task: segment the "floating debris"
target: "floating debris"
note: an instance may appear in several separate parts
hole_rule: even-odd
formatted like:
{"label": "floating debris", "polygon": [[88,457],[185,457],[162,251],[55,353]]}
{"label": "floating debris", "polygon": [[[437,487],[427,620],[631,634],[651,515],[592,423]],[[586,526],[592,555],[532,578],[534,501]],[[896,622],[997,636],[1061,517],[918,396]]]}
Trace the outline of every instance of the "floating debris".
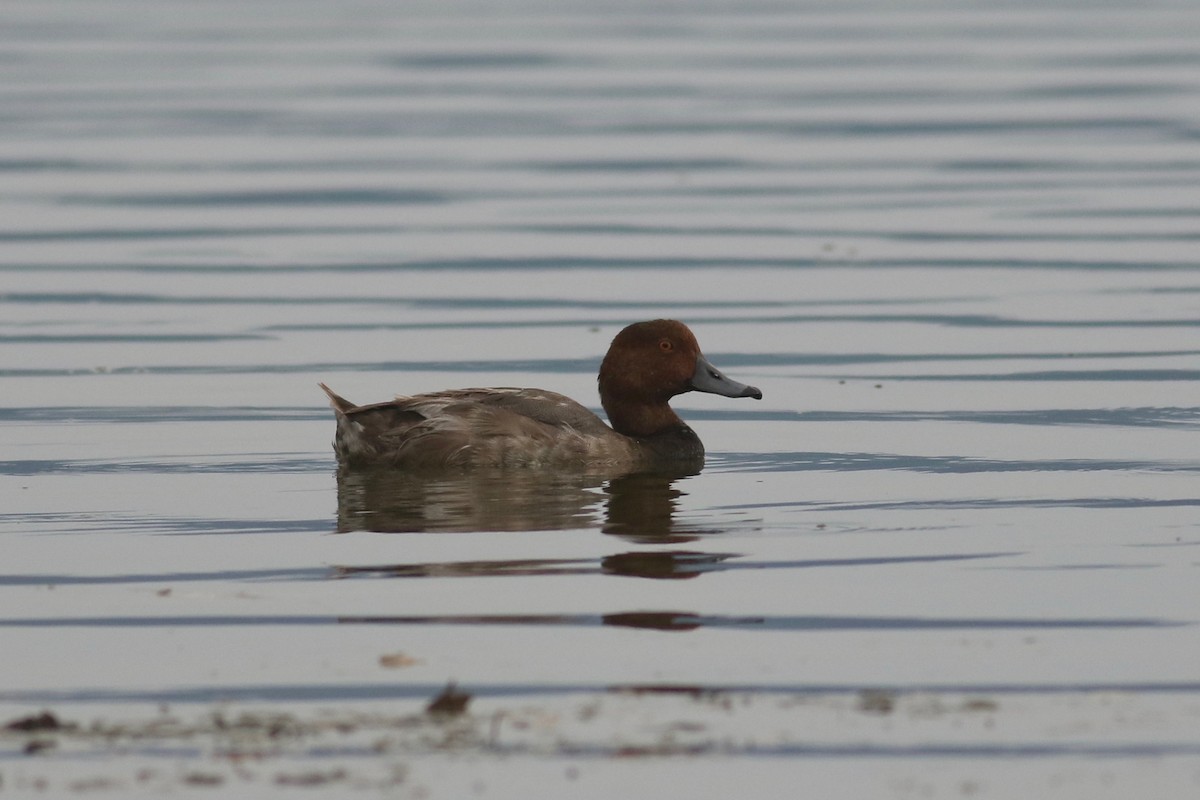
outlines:
{"label": "floating debris", "polygon": [[43,751],[55,748],[57,744],[54,740],[46,739],[34,739],[27,742],[23,748],[23,752],[27,755],[33,755]]}
{"label": "floating debris", "polygon": [[275,784],[283,786],[312,787],[325,785],[330,783],[348,780],[349,775],[345,769],[335,769],[327,772],[315,771],[293,774],[281,773],[275,776]]}
{"label": "floating debris", "polygon": [[43,711],[42,713],[16,719],[4,725],[4,730],[19,732],[31,732],[58,731],[75,727],[71,725],[61,723],[54,714],[48,711]]}
{"label": "floating debris", "polygon": [[471,694],[457,691],[455,682],[450,682],[442,692],[430,702],[426,708],[426,712],[431,715],[448,716],[456,716],[465,713],[467,705],[471,699]]}
{"label": "floating debris", "polygon": [[183,783],[190,786],[217,786],[222,784],[225,779],[223,775],[212,773],[191,772],[183,777]]}
{"label": "floating debris", "polygon": [[384,654],[379,657],[379,666],[386,668],[403,668],[421,664],[421,660],[409,656],[403,653]]}
{"label": "floating debris", "polygon": [[885,715],[891,713],[895,706],[895,694],[886,690],[871,689],[860,692],[858,707],[861,712]]}

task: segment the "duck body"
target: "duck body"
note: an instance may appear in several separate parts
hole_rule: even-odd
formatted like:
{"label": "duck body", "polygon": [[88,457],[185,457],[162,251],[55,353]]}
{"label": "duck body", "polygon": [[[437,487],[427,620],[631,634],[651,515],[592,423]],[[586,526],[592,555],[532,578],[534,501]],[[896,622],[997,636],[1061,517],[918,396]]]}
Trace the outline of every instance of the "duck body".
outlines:
{"label": "duck body", "polygon": [[338,419],[334,448],[340,463],[347,466],[374,465],[409,470],[478,467],[553,467],[631,469],[702,463],[705,451],[699,438],[668,405],[671,397],[693,389],[733,397],[761,397],[760,390],[729,379],[707,361],[688,327],[674,320],[656,320],[628,326],[616,336],[599,370],[600,399],[613,427],[583,406],[564,395],[541,389],[505,387],[457,389],[410,396],[358,407],[321,384]]}
{"label": "duck body", "polygon": [[340,461],[351,464],[377,464],[414,469],[480,466],[551,466],[559,464],[624,464],[636,461],[633,443],[615,432],[587,408],[563,395],[541,389],[498,387],[457,389],[405,397],[373,405],[355,406],[327,390],[336,411],[341,405],[334,447]]}

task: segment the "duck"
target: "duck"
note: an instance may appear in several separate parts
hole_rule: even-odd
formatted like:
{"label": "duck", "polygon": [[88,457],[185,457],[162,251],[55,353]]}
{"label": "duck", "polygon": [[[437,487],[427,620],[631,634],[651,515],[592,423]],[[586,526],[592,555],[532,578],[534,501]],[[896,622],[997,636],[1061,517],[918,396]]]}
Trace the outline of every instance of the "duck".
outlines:
{"label": "duck", "polygon": [[763,399],[761,390],[729,378],[705,358],[692,331],[680,320],[659,319],[629,324],[614,337],[600,366],[598,378],[599,399],[612,427],[574,399],[546,389],[506,387],[456,389],[413,395],[367,405],[354,405],[322,383],[337,423],[333,446],[340,466],[374,466],[413,471],[447,468],[496,467],[599,467],[629,470],[703,463],[705,449],[698,436],[669,405],[672,398],[692,390],[726,397]]}

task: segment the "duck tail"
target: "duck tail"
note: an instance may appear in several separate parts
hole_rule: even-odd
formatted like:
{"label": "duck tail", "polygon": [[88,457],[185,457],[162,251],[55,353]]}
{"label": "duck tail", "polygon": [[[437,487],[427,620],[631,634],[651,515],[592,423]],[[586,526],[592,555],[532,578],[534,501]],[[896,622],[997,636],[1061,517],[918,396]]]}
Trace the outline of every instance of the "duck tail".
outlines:
{"label": "duck tail", "polygon": [[340,414],[345,414],[356,408],[357,406],[334,392],[328,386],[323,383],[319,383],[320,388],[324,391],[329,398],[331,407],[336,412]]}

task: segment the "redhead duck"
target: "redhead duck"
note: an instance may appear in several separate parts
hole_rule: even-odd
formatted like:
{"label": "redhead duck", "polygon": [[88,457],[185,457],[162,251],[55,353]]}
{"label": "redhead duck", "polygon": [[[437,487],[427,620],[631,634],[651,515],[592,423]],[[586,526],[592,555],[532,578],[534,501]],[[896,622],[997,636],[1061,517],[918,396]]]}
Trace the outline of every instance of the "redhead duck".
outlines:
{"label": "redhead duck", "polygon": [[598,379],[600,399],[612,427],[580,404],[563,395],[541,389],[519,388],[469,388],[406,396],[376,404],[356,406],[321,384],[338,419],[334,447],[342,465],[376,465],[407,469],[447,467],[526,466],[643,468],[682,462],[703,462],[704,448],[694,431],[669,407],[670,398],[692,390],[732,397],[763,397],[759,389],[733,381],[708,362],[688,326],[673,320],[656,320],[629,325],[615,337],[601,365]]}

